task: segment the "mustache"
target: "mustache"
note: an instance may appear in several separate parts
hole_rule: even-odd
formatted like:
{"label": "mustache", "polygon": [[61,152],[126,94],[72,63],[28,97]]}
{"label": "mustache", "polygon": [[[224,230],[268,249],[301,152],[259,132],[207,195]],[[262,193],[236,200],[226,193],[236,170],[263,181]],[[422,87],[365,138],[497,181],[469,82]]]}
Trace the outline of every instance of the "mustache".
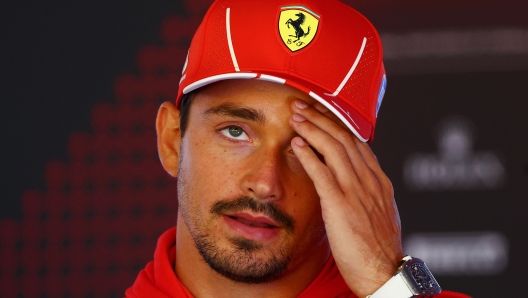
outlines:
{"label": "mustache", "polygon": [[278,208],[273,204],[269,202],[259,202],[250,197],[245,196],[232,200],[221,200],[214,203],[210,209],[210,212],[214,214],[220,215],[227,212],[239,212],[249,210],[257,213],[261,213],[267,216],[282,226],[291,234],[292,234],[295,228],[295,222],[293,218]]}

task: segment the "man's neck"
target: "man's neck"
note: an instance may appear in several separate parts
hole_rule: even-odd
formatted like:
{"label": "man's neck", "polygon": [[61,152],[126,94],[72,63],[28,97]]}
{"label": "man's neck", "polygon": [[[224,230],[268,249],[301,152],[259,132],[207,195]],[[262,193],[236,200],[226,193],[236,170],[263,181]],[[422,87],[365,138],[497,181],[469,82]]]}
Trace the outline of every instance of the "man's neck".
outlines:
{"label": "man's neck", "polygon": [[233,281],[219,274],[208,266],[199,253],[188,229],[181,217],[178,217],[176,241],[176,254],[175,271],[178,278],[183,285],[196,297],[216,297],[220,298],[227,297],[297,297],[317,276],[321,271],[329,257],[330,251],[328,244],[326,243],[319,248],[317,252],[308,257],[293,268],[289,268],[287,273],[280,279],[269,283],[253,284],[247,284]]}

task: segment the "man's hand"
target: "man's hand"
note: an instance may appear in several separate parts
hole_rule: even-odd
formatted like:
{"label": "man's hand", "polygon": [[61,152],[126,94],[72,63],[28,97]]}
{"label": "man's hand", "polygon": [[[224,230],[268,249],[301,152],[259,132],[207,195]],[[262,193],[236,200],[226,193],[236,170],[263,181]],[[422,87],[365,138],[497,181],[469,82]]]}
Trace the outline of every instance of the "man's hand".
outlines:
{"label": "man's hand", "polygon": [[[395,201],[391,182],[383,172],[368,145],[358,140],[335,116],[319,103],[309,107],[304,101],[297,100],[292,103],[291,108],[294,114],[289,120],[291,127],[303,138],[295,137],[292,141],[293,150],[314,184],[320,198],[322,214],[332,252],[341,273],[351,290],[360,297],[372,294],[387,281],[391,278],[402,255],[400,220]],[[309,146],[310,145],[324,157],[323,162]]]}

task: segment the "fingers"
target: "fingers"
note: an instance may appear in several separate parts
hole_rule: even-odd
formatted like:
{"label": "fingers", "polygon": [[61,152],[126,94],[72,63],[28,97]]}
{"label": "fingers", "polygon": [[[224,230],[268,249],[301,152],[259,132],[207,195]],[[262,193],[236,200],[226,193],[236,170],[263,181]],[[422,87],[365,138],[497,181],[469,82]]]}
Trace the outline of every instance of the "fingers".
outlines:
{"label": "fingers", "polygon": [[385,182],[383,183],[389,182],[390,184],[390,181],[381,168],[378,161],[376,157],[372,151],[369,145],[360,141],[361,140],[357,139],[356,140],[357,147],[364,159],[368,167],[369,167],[379,180]]}
{"label": "fingers", "polygon": [[333,174],[327,166],[322,163],[310,147],[305,143],[303,139],[299,137],[296,137],[291,140],[292,149],[304,168],[310,178],[314,183],[314,185],[320,195],[327,195],[331,197],[342,197],[343,195],[337,182],[334,178]]}
{"label": "fingers", "polygon": [[[291,147],[297,157],[314,184],[320,197],[323,218],[329,242],[337,263],[344,276],[349,277],[349,280],[356,281],[369,270],[381,280],[388,279],[394,270],[395,263],[401,256],[401,234],[399,218],[390,182],[383,172],[369,146],[361,142],[344,126],[340,120],[323,106],[317,103],[311,106],[294,101],[291,108],[293,114],[289,121],[291,126],[300,136],[292,139]],[[309,146],[311,146],[325,158],[323,163]],[[349,260],[355,260],[353,266]]]}
{"label": "fingers", "polygon": [[[328,166],[331,168],[345,193],[358,191],[359,184],[363,185],[370,194],[380,193],[380,186],[377,177],[381,171],[372,153],[366,144],[361,143],[348,129],[340,126],[341,121],[332,115],[332,120],[325,112],[321,113],[321,105],[314,108],[308,106],[299,101],[295,101],[292,105],[292,111],[295,113],[290,122],[295,131],[301,135],[306,141],[323,155]],[[374,174],[370,166],[379,169],[378,173]],[[310,119],[306,122],[302,119]]]}
{"label": "fingers", "polygon": [[[339,187],[345,192],[350,191],[354,188],[359,187],[360,182],[355,172],[353,165],[349,161],[350,158],[344,145],[332,136],[315,125],[299,114],[294,114],[290,121],[290,123],[299,135],[305,139],[308,144],[309,144],[323,156],[327,167],[333,175]],[[301,159],[301,163],[305,166],[305,164]],[[319,162],[321,165],[325,165],[323,163]]]}

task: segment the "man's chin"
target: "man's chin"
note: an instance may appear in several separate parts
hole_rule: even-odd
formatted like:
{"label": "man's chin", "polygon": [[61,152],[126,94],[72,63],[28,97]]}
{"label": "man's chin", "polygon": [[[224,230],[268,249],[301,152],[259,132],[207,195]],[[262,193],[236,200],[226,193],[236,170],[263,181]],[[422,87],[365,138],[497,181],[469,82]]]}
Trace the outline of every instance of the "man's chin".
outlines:
{"label": "man's chin", "polygon": [[195,240],[198,250],[204,260],[214,271],[231,280],[249,284],[257,284],[269,282],[276,280],[283,276],[289,265],[291,260],[291,256],[287,254],[283,248],[275,250],[260,242],[240,237],[235,237],[229,238],[227,242],[222,245],[218,242],[212,243],[207,239],[201,238]]}
{"label": "man's chin", "polygon": [[257,254],[258,252],[263,250],[264,246],[263,244],[257,241],[252,240],[241,237],[233,237],[228,240],[234,247],[236,250],[243,251],[248,253],[252,253]]}
{"label": "man's chin", "polygon": [[238,250],[229,256],[223,257],[204,258],[207,264],[218,273],[227,278],[233,281],[249,284],[258,284],[271,282],[281,278],[287,270],[289,263],[289,258],[283,256],[267,258],[262,258],[250,255],[246,252]]}

